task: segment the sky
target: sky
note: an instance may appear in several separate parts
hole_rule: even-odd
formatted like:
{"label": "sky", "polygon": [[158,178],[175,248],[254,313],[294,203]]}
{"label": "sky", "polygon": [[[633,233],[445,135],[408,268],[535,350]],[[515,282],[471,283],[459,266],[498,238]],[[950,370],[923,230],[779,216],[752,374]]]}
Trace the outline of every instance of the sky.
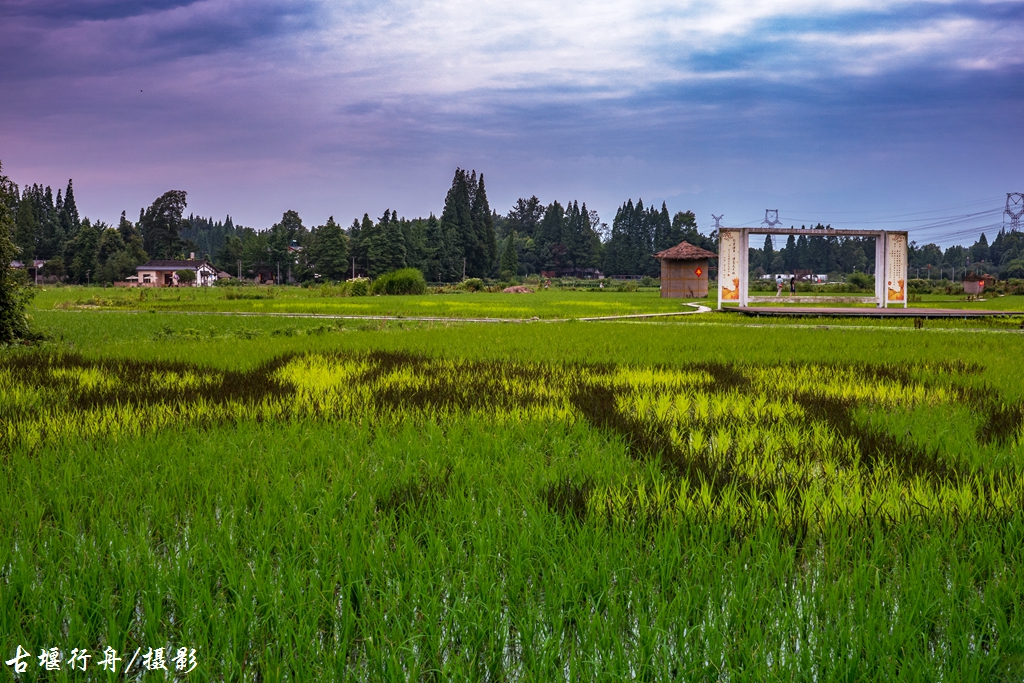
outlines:
{"label": "sky", "polygon": [[491,207],[505,214],[518,197],[585,202],[609,223],[626,198],[695,212],[701,230],[713,229],[711,214],[724,215],[722,225],[757,226],[768,209],[778,209],[782,223],[908,229],[918,242],[959,243],[999,231],[1007,192],[1024,192],[1024,2],[897,2],[886,0],[669,0],[564,2],[560,0],[386,0],[381,2],[297,0],[0,0],[0,163],[14,182],[64,187],[72,177],[81,214],[113,223],[124,209],[132,216],[170,188],[188,191],[188,211],[263,229],[294,208],[310,227],[333,215],[341,223],[391,208],[408,217],[440,213],[456,166],[483,172]]}

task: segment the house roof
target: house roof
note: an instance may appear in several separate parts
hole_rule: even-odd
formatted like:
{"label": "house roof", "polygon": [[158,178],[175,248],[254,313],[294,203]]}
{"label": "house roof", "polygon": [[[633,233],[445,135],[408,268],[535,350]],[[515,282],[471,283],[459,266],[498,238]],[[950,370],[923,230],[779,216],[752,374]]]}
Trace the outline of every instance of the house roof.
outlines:
{"label": "house roof", "polygon": [[677,245],[662,251],[654,255],[655,258],[669,260],[700,260],[712,258],[717,258],[717,254],[693,245],[685,241]]}
{"label": "house roof", "polygon": [[135,268],[137,271],[152,270],[197,270],[204,266],[213,269],[213,266],[204,260],[151,260]]}

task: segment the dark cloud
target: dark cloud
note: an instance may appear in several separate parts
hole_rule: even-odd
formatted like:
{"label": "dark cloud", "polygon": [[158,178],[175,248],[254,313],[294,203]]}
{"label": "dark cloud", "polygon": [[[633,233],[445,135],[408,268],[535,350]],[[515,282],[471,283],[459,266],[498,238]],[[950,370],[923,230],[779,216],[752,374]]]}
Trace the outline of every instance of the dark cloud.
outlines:
{"label": "dark cloud", "polygon": [[256,48],[286,36],[294,37],[316,26],[320,18],[318,3],[269,0],[242,3],[223,0],[207,0],[203,2],[178,2],[149,0],[138,4],[113,2],[78,3],[46,2],[6,6],[0,21],[0,78],[7,82],[29,79],[92,77],[199,56]]}

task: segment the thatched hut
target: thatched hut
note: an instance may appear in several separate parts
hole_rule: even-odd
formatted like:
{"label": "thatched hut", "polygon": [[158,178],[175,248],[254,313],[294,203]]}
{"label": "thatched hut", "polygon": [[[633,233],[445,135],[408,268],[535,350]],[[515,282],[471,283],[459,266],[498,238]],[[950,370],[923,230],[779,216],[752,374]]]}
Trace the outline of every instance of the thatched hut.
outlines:
{"label": "thatched hut", "polygon": [[708,295],[708,260],[718,256],[714,253],[683,241],[677,245],[654,255],[661,263],[661,298],[702,298]]}

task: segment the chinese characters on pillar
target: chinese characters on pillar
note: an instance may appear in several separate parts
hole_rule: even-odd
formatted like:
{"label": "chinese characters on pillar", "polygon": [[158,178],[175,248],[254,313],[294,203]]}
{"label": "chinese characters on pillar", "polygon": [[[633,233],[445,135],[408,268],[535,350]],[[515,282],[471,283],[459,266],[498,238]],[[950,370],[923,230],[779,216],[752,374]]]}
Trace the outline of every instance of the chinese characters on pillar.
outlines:
{"label": "chinese characters on pillar", "polygon": [[907,265],[906,261],[907,247],[907,233],[886,233],[886,240],[887,266],[886,271],[887,302],[906,302],[906,279]]}
{"label": "chinese characters on pillar", "polygon": [[719,263],[718,267],[719,287],[719,296],[722,301],[738,301],[740,297],[740,234],[738,230],[722,229],[719,234]]}

